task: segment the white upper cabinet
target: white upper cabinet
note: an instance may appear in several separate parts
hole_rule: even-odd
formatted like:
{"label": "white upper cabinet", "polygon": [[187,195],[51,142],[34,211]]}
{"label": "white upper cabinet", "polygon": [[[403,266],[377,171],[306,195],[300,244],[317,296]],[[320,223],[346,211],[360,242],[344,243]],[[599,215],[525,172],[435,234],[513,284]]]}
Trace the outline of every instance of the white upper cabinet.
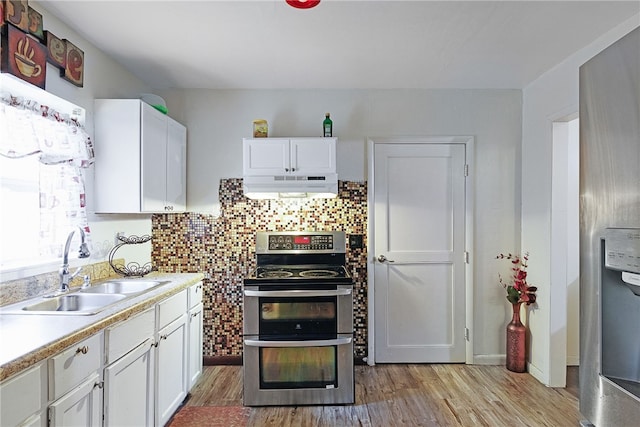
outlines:
{"label": "white upper cabinet", "polygon": [[134,213],[181,212],[186,210],[186,128],[179,123],[138,99],[97,99],[95,103],[95,211],[99,213]]}
{"label": "white upper cabinet", "polygon": [[243,143],[243,176],[263,176],[284,175],[307,176],[307,175],[336,173],[336,138],[244,138]]}

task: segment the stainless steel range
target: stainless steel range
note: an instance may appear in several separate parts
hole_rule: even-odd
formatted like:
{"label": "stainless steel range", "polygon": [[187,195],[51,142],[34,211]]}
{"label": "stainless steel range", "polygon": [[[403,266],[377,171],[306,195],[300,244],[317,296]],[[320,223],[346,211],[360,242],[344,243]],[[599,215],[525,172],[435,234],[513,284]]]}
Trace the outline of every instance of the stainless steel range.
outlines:
{"label": "stainless steel range", "polygon": [[352,404],[355,400],[353,349],[353,281],[345,268],[346,240],[344,232],[259,232],[256,236],[257,270],[244,280],[243,301],[243,401],[246,406],[333,404]]}

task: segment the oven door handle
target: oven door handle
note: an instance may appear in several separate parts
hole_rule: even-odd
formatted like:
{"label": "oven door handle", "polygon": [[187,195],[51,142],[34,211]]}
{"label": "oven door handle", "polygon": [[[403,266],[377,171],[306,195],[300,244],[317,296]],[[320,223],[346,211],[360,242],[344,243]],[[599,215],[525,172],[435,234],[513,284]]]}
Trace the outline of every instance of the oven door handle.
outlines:
{"label": "oven door handle", "polygon": [[352,288],[347,289],[323,290],[298,290],[276,291],[266,291],[244,290],[244,295],[250,297],[316,297],[352,295]]}
{"label": "oven door handle", "polygon": [[248,339],[244,339],[244,344],[248,346],[257,347],[283,348],[298,347],[312,347],[333,346],[350,344],[352,341],[352,337],[339,337],[341,338],[326,340],[305,340],[283,341],[271,341]]}

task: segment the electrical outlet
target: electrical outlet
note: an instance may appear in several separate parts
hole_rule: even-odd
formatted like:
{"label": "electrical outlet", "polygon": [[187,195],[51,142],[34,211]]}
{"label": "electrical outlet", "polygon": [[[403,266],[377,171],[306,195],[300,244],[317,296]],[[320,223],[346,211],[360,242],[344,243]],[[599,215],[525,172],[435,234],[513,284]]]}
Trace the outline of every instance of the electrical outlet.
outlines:
{"label": "electrical outlet", "polygon": [[359,234],[352,234],[354,235],[349,235],[349,247],[352,249],[362,249],[363,247],[363,235]]}

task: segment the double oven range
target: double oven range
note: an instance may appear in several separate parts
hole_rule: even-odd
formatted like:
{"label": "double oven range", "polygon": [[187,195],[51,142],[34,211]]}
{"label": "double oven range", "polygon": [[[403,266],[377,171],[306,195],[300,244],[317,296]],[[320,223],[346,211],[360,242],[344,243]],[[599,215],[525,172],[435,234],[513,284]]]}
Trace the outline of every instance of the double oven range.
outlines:
{"label": "double oven range", "polygon": [[346,241],[345,232],[259,232],[256,236],[257,270],[244,280],[243,299],[243,401],[246,406],[341,404],[352,404],[355,400],[353,349],[353,282],[345,267]]}

